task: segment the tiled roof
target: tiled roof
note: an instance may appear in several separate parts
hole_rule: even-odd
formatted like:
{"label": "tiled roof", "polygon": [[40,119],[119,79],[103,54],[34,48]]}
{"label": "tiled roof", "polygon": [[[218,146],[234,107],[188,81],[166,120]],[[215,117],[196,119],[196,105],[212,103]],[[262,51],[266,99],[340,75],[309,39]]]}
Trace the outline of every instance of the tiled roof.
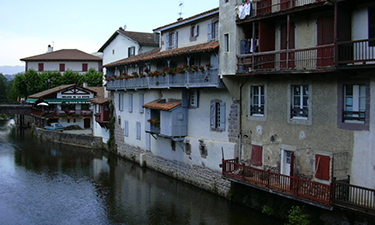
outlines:
{"label": "tiled roof", "polygon": [[137,42],[141,45],[151,46],[158,47],[159,43],[155,40],[154,33],[137,32],[131,31],[127,31],[123,29],[120,29],[116,31],[106,42],[98,51],[99,52],[103,52],[106,47],[115,39],[117,35],[121,33],[122,34]]}
{"label": "tiled roof", "polygon": [[204,12],[185,19],[179,20],[173,23],[159,27],[155,29],[153,29],[154,32],[158,31],[163,30],[169,27],[175,27],[177,25],[186,23],[202,17],[208,15],[212,14],[213,13],[219,13],[219,8],[215,8]]}
{"label": "tiled roof", "polygon": [[86,89],[90,91],[95,93],[95,94],[97,93],[96,89],[97,91],[96,87],[89,87],[85,88],[75,84],[70,84],[66,85],[63,85],[53,88],[28,96],[28,98],[34,98],[38,99],[61,91],[72,87],[77,86],[81,88]]}
{"label": "tiled roof", "polygon": [[[92,90],[90,91],[96,92],[95,98],[89,100],[89,102],[91,102],[95,104],[102,104],[110,101],[111,98],[109,97],[105,98],[104,96],[105,88],[103,87],[87,87],[87,89]],[[107,95],[110,96],[110,93]]]}
{"label": "tiled roof", "polygon": [[111,63],[104,65],[104,67],[118,66],[119,65],[132,63],[144,61],[156,60],[157,59],[169,57],[181,55],[188,54],[211,51],[216,49],[220,46],[218,41],[212,41],[210,42],[196,45],[187,47],[180,48],[164,51],[160,51],[160,48],[149,52],[137,55],[121,60]]}
{"label": "tiled roof", "polygon": [[172,99],[171,99],[167,101],[164,99],[158,99],[143,105],[142,107],[146,108],[157,109],[165,111],[168,111],[182,104],[181,101],[182,100]]}
{"label": "tiled roof", "polygon": [[76,49],[64,49],[60,50],[54,51],[34,56],[28,57],[21,59],[23,61],[60,61],[64,60],[71,61],[102,61],[102,58],[84,52]]}

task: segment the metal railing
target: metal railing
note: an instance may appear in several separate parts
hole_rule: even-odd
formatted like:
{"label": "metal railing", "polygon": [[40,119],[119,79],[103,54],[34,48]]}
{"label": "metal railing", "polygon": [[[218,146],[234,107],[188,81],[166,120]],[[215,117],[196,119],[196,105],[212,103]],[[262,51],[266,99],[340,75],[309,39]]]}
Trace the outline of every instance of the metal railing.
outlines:
{"label": "metal railing", "polygon": [[331,70],[335,65],[335,51],[334,44],[329,44],[310,48],[281,50],[265,52],[246,54],[237,55],[238,62],[237,65],[237,69],[238,73],[265,72],[290,71],[297,71],[320,70]]}
{"label": "metal railing", "polygon": [[210,69],[212,70],[199,71],[193,72],[177,73],[173,75],[169,74],[150,77],[142,77],[123,79],[119,79],[107,81],[107,90],[130,89],[166,88],[175,87],[218,87],[221,81],[218,75],[218,69]]}

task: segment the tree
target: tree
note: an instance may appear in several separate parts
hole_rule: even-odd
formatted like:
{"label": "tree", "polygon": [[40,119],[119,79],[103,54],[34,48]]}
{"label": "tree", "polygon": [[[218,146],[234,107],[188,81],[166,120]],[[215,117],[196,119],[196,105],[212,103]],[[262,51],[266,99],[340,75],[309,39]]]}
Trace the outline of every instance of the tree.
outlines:
{"label": "tree", "polygon": [[79,73],[68,70],[63,74],[61,78],[61,82],[60,85],[65,84],[75,84],[82,85],[83,81],[83,75],[82,77]]}
{"label": "tree", "polygon": [[83,82],[87,82],[88,86],[93,87],[95,87],[102,86],[103,82],[103,74],[99,72],[92,68],[88,71],[88,72],[83,75],[84,76],[83,80],[85,81]]}
{"label": "tree", "polygon": [[0,101],[6,101],[7,99],[6,91],[7,81],[6,76],[5,78],[1,72],[0,75]]}

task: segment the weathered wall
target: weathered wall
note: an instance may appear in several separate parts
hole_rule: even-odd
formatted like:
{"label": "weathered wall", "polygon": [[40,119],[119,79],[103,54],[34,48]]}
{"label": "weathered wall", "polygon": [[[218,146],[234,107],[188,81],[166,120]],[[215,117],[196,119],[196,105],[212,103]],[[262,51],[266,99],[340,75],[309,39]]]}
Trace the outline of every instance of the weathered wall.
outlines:
{"label": "weathered wall", "polygon": [[64,133],[60,131],[50,131],[35,127],[33,127],[33,134],[39,138],[43,140],[73,145],[92,148],[105,148],[104,144],[103,146],[102,138],[93,136],[85,135],[74,134],[68,133]]}

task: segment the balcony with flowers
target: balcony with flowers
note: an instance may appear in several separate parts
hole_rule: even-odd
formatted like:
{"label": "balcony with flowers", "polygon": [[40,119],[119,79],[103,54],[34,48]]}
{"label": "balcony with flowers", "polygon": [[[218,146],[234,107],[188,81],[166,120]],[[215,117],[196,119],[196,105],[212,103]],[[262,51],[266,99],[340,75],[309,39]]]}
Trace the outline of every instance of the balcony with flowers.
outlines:
{"label": "balcony with flowers", "polygon": [[218,74],[218,69],[212,69],[209,63],[204,66],[188,66],[185,64],[175,68],[165,67],[161,70],[155,70],[153,71],[146,69],[141,73],[133,72],[129,75],[122,74],[118,76],[111,76],[106,78],[107,84],[107,90],[126,90],[149,89],[174,88],[182,87],[186,88],[195,87],[222,87],[223,85]]}

